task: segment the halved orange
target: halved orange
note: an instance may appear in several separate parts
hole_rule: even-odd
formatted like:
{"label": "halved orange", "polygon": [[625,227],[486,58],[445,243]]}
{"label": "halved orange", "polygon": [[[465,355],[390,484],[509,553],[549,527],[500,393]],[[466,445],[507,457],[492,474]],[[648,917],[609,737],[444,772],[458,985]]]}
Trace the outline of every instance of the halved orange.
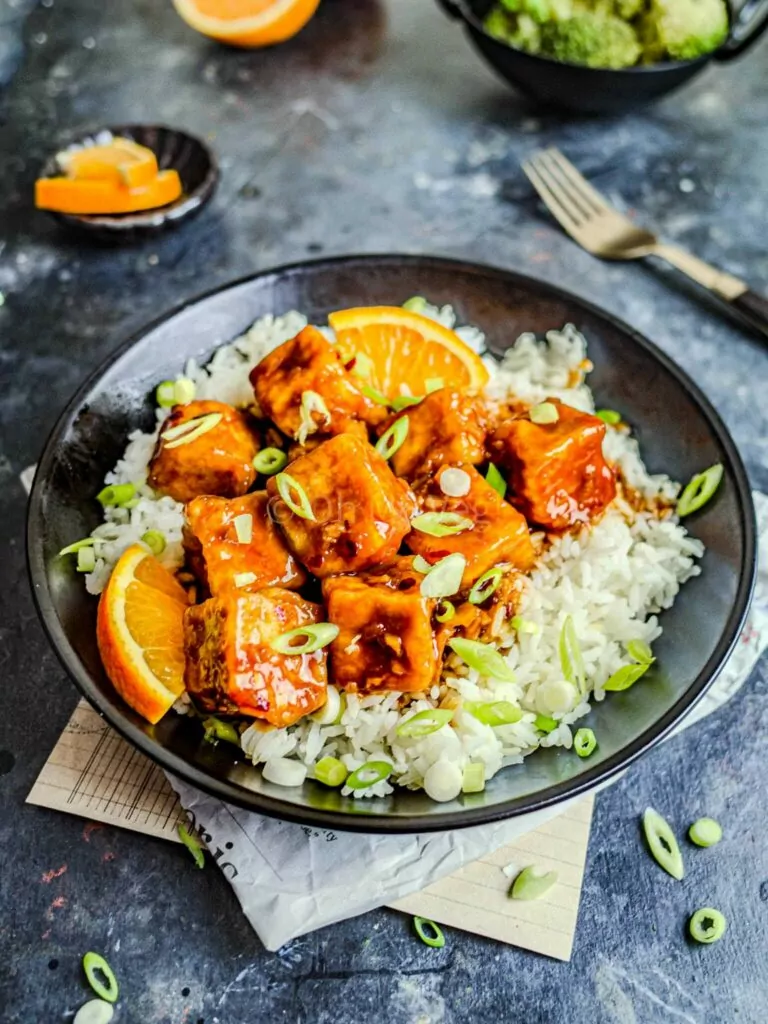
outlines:
{"label": "halved orange", "polygon": [[178,199],[182,192],[182,186],[177,170],[170,169],[159,172],[149,184],[135,188],[127,188],[110,180],[88,179],[81,180],[63,176],[39,178],[35,184],[35,204],[38,208],[76,215],[116,214],[148,210],[167,205]]}
{"label": "halved orange", "polygon": [[480,357],[451,330],[420,314],[398,307],[379,306],[354,308],[335,312],[329,315],[329,322],[335,333],[342,358],[347,363],[362,353],[366,358],[365,365],[371,367],[370,385],[390,398],[406,393],[422,396],[428,389],[428,382],[440,380],[444,386],[463,388],[482,388],[490,377]]}
{"label": "halved orange", "polygon": [[159,172],[156,155],[152,150],[129,139],[116,136],[110,143],[68,151],[58,154],[57,161],[68,177],[78,179],[108,180],[118,185],[134,188],[150,184]]}
{"label": "halved orange", "polygon": [[97,621],[97,637],[100,654],[108,677],[120,695],[133,709],[154,724],[166,713],[184,689],[184,668],[183,617],[189,602],[184,590],[172,574],[141,546],[133,545],[124,552],[117,563],[99,602]]}
{"label": "halved orange", "polygon": [[275,44],[290,38],[300,31],[316,11],[320,0],[173,0],[176,10],[189,25],[203,35],[234,46],[253,48]]}

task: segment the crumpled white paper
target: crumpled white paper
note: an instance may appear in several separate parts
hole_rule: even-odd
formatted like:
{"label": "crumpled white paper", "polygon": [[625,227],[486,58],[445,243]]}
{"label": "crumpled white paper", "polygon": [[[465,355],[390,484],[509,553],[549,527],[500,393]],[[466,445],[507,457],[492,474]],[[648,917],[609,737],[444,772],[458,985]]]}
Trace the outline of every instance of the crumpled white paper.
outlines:
{"label": "crumpled white paper", "polygon": [[[217,862],[231,883],[245,913],[267,949],[275,950],[294,937],[392,902],[421,889],[485,854],[515,840],[566,810],[571,802],[504,822],[447,832],[399,836],[365,835],[318,829],[267,818],[224,803],[165,773]],[[750,615],[733,654],[714,685],[675,731],[680,731],[712,713],[735,694],[745,682],[768,641],[768,496],[755,492],[760,548],[758,581]]]}

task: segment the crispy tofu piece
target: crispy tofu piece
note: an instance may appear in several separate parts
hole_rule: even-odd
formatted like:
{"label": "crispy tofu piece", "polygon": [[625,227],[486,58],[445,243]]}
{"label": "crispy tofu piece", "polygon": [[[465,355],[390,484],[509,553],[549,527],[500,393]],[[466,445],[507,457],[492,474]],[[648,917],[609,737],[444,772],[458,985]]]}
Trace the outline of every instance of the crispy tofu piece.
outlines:
{"label": "crispy tofu piece", "polygon": [[288,436],[298,438],[302,423],[301,412],[302,396],[305,391],[315,392],[324,401],[330,416],[329,422],[319,413],[312,413],[317,430],[325,434],[351,433],[367,439],[367,425],[376,425],[387,415],[384,409],[363,395],[351,374],[347,372],[337,351],[320,331],[310,326],[305,328],[294,338],[274,349],[251,371],[250,378],[260,409]]}
{"label": "crispy tofu piece", "polygon": [[236,714],[262,719],[277,727],[287,726],[322,706],[326,699],[327,668],[325,648],[309,654],[285,655],[272,650],[270,642],[285,632],[323,619],[321,606],[304,600],[293,592],[280,588],[267,588],[254,593],[232,590],[185,611],[184,636],[186,661],[185,684],[197,707],[207,713]]}
{"label": "crispy tofu piece", "polygon": [[[239,498],[227,499],[211,496],[200,496],[188,503],[185,510],[184,544],[190,566],[211,595],[216,596],[234,588],[248,592],[275,586],[298,590],[306,581],[306,574],[286,546],[282,534],[269,514],[267,491],[251,492]],[[251,517],[242,521],[251,531],[251,540],[244,542],[239,541],[234,520],[241,516]]]}
{"label": "crispy tofu piece", "polygon": [[[256,477],[252,462],[260,447],[243,414],[233,407],[224,403],[212,401],[194,401],[184,405],[176,405],[162,426],[150,465],[148,483],[157,491],[185,503],[202,494],[232,498],[247,493]],[[218,414],[221,418],[214,426],[186,443],[183,435],[164,439],[163,434],[170,430],[210,414]]]}
{"label": "crispy tofu piece", "polygon": [[602,446],[606,426],[599,418],[579,411],[554,399],[547,399],[558,409],[559,417],[555,423],[542,425],[531,423],[529,416],[510,420],[498,427],[490,439],[489,448],[493,459],[501,464],[507,472],[511,492],[510,499],[531,522],[545,528],[565,530],[578,524],[587,524],[602,513],[616,495],[615,475],[603,457]]}
{"label": "crispy tofu piece", "polygon": [[287,473],[305,490],[315,519],[300,518],[278,496],[275,476],[269,479],[267,489],[272,500],[271,513],[285,534],[288,545],[296,557],[310,572],[319,577],[345,572],[358,572],[393,562],[404,537],[410,529],[410,517],[416,510],[415,500],[407,485],[393,475],[386,462],[369,443],[349,434],[341,434],[324,442],[313,451],[291,462]]}
{"label": "crispy tofu piece", "polygon": [[495,565],[506,563],[524,572],[532,567],[535,555],[527,524],[523,516],[497,493],[472,466],[461,466],[470,478],[469,492],[464,497],[448,497],[440,490],[440,480],[443,473],[451,467],[441,466],[431,477],[424,479],[415,494],[423,512],[447,512],[456,513],[472,521],[474,525],[459,533],[443,537],[434,537],[414,529],[407,536],[405,542],[409,549],[433,564],[448,555],[457,552],[463,554],[467,561],[462,581],[462,588],[468,588],[484,573]]}
{"label": "crispy tofu piece", "polygon": [[411,480],[445,463],[462,464],[478,464],[485,459],[484,447],[486,435],[484,403],[478,398],[457,390],[442,388],[425,397],[418,405],[409,407],[400,415],[408,417],[409,426],[407,438],[390,460],[394,472]]}
{"label": "crispy tofu piece", "polygon": [[323,594],[329,620],[340,628],[339,635],[330,646],[331,679],[341,688],[352,691],[373,692],[395,691],[419,692],[428,688],[439,673],[438,651],[431,622],[435,602],[422,597],[419,587],[422,575],[413,570],[411,558],[400,556],[389,570],[378,573],[334,576],[323,580]]}

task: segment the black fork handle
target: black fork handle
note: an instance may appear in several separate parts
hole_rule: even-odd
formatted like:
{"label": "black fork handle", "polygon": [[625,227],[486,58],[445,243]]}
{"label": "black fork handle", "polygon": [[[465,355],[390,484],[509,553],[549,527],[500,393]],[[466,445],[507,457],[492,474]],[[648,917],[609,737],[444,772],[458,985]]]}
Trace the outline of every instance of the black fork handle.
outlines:
{"label": "black fork handle", "polygon": [[732,10],[730,32],[728,38],[715,54],[715,59],[719,61],[729,61],[739,56],[756,42],[768,28],[768,0],[748,0],[738,12]]}
{"label": "black fork handle", "polygon": [[729,302],[730,306],[754,329],[768,338],[768,298],[749,289]]}

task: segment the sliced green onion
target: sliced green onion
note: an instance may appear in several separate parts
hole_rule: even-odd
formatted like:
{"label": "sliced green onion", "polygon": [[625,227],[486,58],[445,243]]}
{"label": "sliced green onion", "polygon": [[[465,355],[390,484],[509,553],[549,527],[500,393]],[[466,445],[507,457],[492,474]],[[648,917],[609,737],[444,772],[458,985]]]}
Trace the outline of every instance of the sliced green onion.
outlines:
{"label": "sliced green onion", "polygon": [[581,758],[587,758],[594,752],[597,747],[597,740],[594,731],[588,728],[579,728],[574,737],[574,749],[577,755]]}
{"label": "sliced green onion", "polygon": [[415,571],[425,575],[432,571],[432,569],[435,567],[420,555],[416,555],[413,560],[412,566]]}
{"label": "sliced green onion", "polygon": [[580,646],[572,618],[569,614],[564,620],[559,639],[559,652],[562,671],[566,680],[577,687],[582,695],[586,692],[586,673]]}
{"label": "sliced green onion", "polygon": [[191,854],[198,868],[203,869],[205,861],[204,849],[197,837],[190,832],[184,824],[178,824],[178,834],[181,841]]}
{"label": "sliced green onion", "polygon": [[78,550],[76,568],[78,572],[89,573],[94,571],[96,562],[95,552],[93,547],[83,547]]}
{"label": "sliced green onion", "polygon": [[595,416],[604,422],[609,425],[618,425],[621,421],[621,414],[615,410],[607,409],[601,409],[596,411]]}
{"label": "sliced green onion", "polygon": [[360,392],[375,403],[381,405],[386,406],[390,406],[390,401],[387,396],[380,391],[368,385],[360,387]]}
{"label": "sliced green onion", "polygon": [[688,833],[690,840],[696,845],[703,848],[707,848],[720,842],[723,834],[722,829],[718,822],[711,818],[705,817],[695,821],[690,827]]}
{"label": "sliced green onion", "polygon": [[479,762],[475,762],[465,766],[463,771],[462,792],[467,793],[475,793],[482,792],[485,787],[485,768],[483,764]]}
{"label": "sliced green onion", "polygon": [[545,715],[537,714],[534,721],[534,726],[540,731],[548,734],[555,730],[558,726],[558,722],[554,718]]}
{"label": "sliced green onion", "polygon": [[295,437],[299,444],[304,444],[309,434],[316,432],[319,428],[315,418],[316,414],[322,418],[322,426],[328,425],[331,420],[331,415],[323,398],[317,392],[310,390],[302,391],[300,411],[300,425]]}
{"label": "sliced green onion", "polygon": [[507,483],[499,470],[492,462],[488,467],[485,478],[487,483],[504,499],[507,488]]}
{"label": "sliced green onion", "polygon": [[158,406],[165,408],[173,406],[176,402],[175,393],[175,382],[168,380],[158,385],[155,392],[155,399]]}
{"label": "sliced green onion", "polygon": [[320,725],[331,725],[339,723],[345,707],[345,698],[333,684],[326,685],[326,701],[318,710],[312,713],[311,718]]}
{"label": "sliced green onion", "polygon": [[199,417],[196,417],[169,429],[160,435],[165,443],[163,448],[170,450],[193,442],[217,426],[223,418],[222,413],[210,413]]}
{"label": "sliced green onion", "polygon": [[253,516],[249,512],[235,516],[232,521],[237,538],[238,544],[250,544],[253,537]]}
{"label": "sliced green onion", "polygon": [[425,390],[427,395],[441,389],[445,386],[445,382],[443,378],[437,377],[435,378],[429,378],[425,380]]}
{"label": "sliced green onion", "polygon": [[75,542],[65,547],[58,552],[58,557],[64,556],[68,554],[80,552],[80,550],[88,547],[92,547],[95,543],[95,538],[91,537],[88,537]]}
{"label": "sliced green onion", "polygon": [[677,503],[676,511],[680,519],[698,510],[711,499],[718,487],[723,477],[723,465],[718,463],[701,473],[694,476],[684,490]]}
{"label": "sliced green onion", "polygon": [[629,688],[646,673],[650,667],[650,663],[643,663],[623,666],[610,676],[604,686],[604,691],[615,692],[620,692]]}
{"label": "sliced green onion", "polygon": [[514,681],[514,676],[512,671],[502,655],[492,645],[464,638],[455,638],[450,640],[448,646],[470,667],[478,671],[481,675],[501,681]]}
{"label": "sliced green onion", "polygon": [[406,408],[420,404],[425,396],[399,395],[390,403],[393,410],[399,412]]}
{"label": "sliced green onion", "polygon": [[466,557],[459,553],[453,553],[440,560],[422,580],[420,586],[420,592],[423,597],[439,599],[453,596],[460,590],[466,565]]}
{"label": "sliced green onion", "polygon": [[511,620],[511,625],[518,633],[523,634],[535,635],[539,632],[540,628],[538,624],[531,620],[527,620],[519,616],[514,616]]}
{"label": "sliced green onion", "polygon": [[483,724],[496,727],[513,724],[521,720],[523,716],[523,711],[508,701],[479,702],[475,701],[465,701],[463,706],[469,713]]}
{"label": "sliced green onion", "polygon": [[368,761],[349,775],[346,781],[346,785],[353,789],[359,790],[368,788],[373,785],[386,779],[392,772],[392,766],[389,762],[381,761]]}
{"label": "sliced green onion", "polygon": [[652,855],[661,868],[677,880],[682,880],[684,876],[684,867],[682,855],[673,832],[666,820],[653,809],[649,807],[644,812],[642,821],[644,834]]}
{"label": "sliced green onion", "polygon": [[443,623],[449,622],[455,617],[456,611],[455,607],[452,602],[446,599],[441,599],[438,604],[435,614],[435,618],[438,622]]}
{"label": "sliced green onion", "polygon": [[559,413],[557,408],[553,403],[547,402],[543,402],[532,407],[529,414],[531,422],[537,425],[548,425],[559,421]]}
{"label": "sliced green onion", "polygon": [[195,382],[188,378],[181,378],[175,382],[174,391],[175,402],[182,405],[190,403],[194,399],[196,392],[196,387]]}
{"label": "sliced green onion", "polygon": [[129,510],[138,506],[140,499],[137,497],[135,497],[124,503],[121,507]]}
{"label": "sliced green onion", "polygon": [[73,1019],[72,1024],[109,1024],[113,1017],[114,1013],[113,1005],[101,999],[91,999],[79,1008]]}
{"label": "sliced green onion", "polygon": [[[276,487],[281,498],[294,514],[304,519],[315,521],[309,497],[301,484],[288,474],[281,471],[275,478]],[[296,500],[292,495],[296,494]]]}
{"label": "sliced green onion", "polygon": [[689,922],[689,933],[694,940],[703,944],[710,944],[719,940],[725,932],[727,927],[727,921],[723,914],[715,908],[705,907],[696,911],[692,916]]}
{"label": "sliced green onion", "polygon": [[651,665],[655,660],[651,648],[645,641],[639,640],[631,640],[625,644],[627,652],[631,658],[640,664]]}
{"label": "sliced green onion", "polygon": [[[339,627],[331,623],[318,623],[296,628],[281,634],[270,642],[270,647],[277,652],[287,655],[296,655],[312,653],[330,644],[339,635]],[[303,642],[295,643],[293,642],[305,638]]]}
{"label": "sliced green onion", "polygon": [[[119,987],[113,971],[105,958],[94,952],[87,952],[84,956],[82,961],[85,974],[89,984],[98,997],[110,1003],[115,1003],[119,994]],[[97,971],[106,979],[106,986],[102,981]]]}
{"label": "sliced green onion", "polygon": [[326,756],[316,763],[314,767],[314,776],[316,780],[330,787],[340,787],[346,781],[348,774],[347,769],[341,760],[330,756]]}
{"label": "sliced green onion", "polygon": [[257,472],[266,476],[270,476],[281,471],[288,463],[288,457],[284,452],[275,447],[268,447],[258,452],[254,458],[252,463]]}
{"label": "sliced green onion", "polygon": [[234,573],[233,580],[234,586],[239,589],[249,586],[256,582],[258,578],[256,574],[252,572]]}
{"label": "sliced green onion", "polygon": [[415,930],[423,943],[433,948],[443,948],[445,945],[445,938],[443,933],[439,926],[433,921],[418,916],[414,916],[413,921]]}
{"label": "sliced green onion", "polygon": [[535,866],[531,865],[524,868],[516,877],[511,887],[509,895],[513,899],[524,901],[536,900],[542,897],[554,886],[558,879],[558,873],[554,871],[545,872]]}
{"label": "sliced green onion", "polygon": [[166,540],[164,536],[160,531],[154,530],[148,530],[141,536],[141,540],[150,550],[155,556],[159,556],[166,549]]}
{"label": "sliced green onion", "polygon": [[96,497],[100,504],[104,507],[122,507],[133,498],[136,492],[135,486],[131,483],[108,485],[102,489]]}
{"label": "sliced green onion", "polygon": [[378,440],[375,446],[377,452],[387,461],[398,451],[405,441],[408,435],[410,423],[407,415],[403,415],[394,421],[394,423],[386,430]]}
{"label": "sliced green onion", "polygon": [[454,714],[453,710],[439,708],[426,710],[417,713],[399,724],[396,729],[396,735],[400,737],[413,738],[418,738],[432,734],[440,729],[452,720]]}
{"label": "sliced green onion", "polygon": [[474,527],[474,520],[452,512],[432,512],[419,515],[411,519],[411,527],[419,532],[435,537],[441,538],[458,534]]}
{"label": "sliced green onion", "polygon": [[357,377],[363,379],[369,379],[374,369],[374,362],[366,353],[362,352],[355,353],[351,372]]}
{"label": "sliced green onion", "polygon": [[504,575],[505,569],[497,565],[480,576],[471,589],[468,596],[468,601],[472,604],[478,605],[484,603],[487,599],[493,595],[498,588]]}
{"label": "sliced green onion", "polygon": [[413,296],[403,303],[402,308],[411,312],[422,313],[426,309],[428,304],[426,299],[420,296]]}
{"label": "sliced green onion", "polygon": [[208,717],[202,723],[205,731],[204,740],[214,744],[221,740],[239,746],[240,744],[240,736],[238,731],[232,723],[223,721],[214,717]]}

